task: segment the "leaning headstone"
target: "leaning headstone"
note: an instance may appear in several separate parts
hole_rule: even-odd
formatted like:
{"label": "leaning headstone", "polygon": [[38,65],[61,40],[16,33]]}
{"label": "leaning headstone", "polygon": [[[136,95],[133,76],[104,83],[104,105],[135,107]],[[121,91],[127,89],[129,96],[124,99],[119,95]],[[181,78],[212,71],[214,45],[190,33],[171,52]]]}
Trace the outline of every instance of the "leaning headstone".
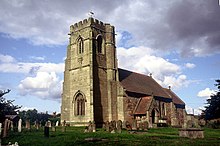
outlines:
{"label": "leaning headstone", "polygon": [[9,120],[7,119],[5,119],[3,133],[3,138],[7,137],[8,131],[8,124]]}
{"label": "leaning headstone", "polygon": [[18,132],[21,132],[22,126],[22,119],[19,119],[18,124]]}
{"label": "leaning headstone", "polygon": [[119,120],[117,122],[117,132],[120,133],[122,132],[122,122],[123,121]]}
{"label": "leaning headstone", "polygon": [[92,123],[93,122],[89,121],[88,128],[88,132],[92,132],[93,130]]}
{"label": "leaning headstone", "polygon": [[132,130],[137,130],[137,120],[135,119],[133,119],[132,124]]}
{"label": "leaning headstone", "polygon": [[105,126],[106,131],[109,132],[110,132],[110,125],[109,121],[106,121]]}
{"label": "leaning headstone", "polygon": [[96,125],[94,120],[92,123],[92,132],[96,132]]}

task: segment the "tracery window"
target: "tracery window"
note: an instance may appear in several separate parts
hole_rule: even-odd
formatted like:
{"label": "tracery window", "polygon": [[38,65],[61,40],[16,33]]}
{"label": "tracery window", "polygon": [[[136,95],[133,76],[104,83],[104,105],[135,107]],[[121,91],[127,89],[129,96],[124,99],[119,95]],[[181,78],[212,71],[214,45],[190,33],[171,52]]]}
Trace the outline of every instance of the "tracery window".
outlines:
{"label": "tracery window", "polygon": [[84,51],[83,38],[82,40],[81,36],[78,40],[77,44],[78,46],[78,53],[81,54],[84,52]]}
{"label": "tracery window", "polygon": [[82,94],[80,93],[78,93],[75,99],[75,115],[85,115],[85,99],[84,99]]}

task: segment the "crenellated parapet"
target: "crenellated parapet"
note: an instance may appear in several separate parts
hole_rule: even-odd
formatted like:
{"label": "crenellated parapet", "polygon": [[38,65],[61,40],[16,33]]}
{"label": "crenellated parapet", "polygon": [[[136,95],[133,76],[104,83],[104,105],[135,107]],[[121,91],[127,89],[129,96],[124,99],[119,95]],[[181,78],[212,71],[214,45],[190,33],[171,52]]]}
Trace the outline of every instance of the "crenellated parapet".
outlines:
{"label": "crenellated parapet", "polygon": [[114,27],[109,24],[105,23],[102,23],[104,22],[98,20],[91,17],[87,19],[82,20],[84,21],[78,21],[80,22],[76,23],[75,24],[70,26],[70,32],[71,34],[82,29],[89,27],[93,27],[101,30],[102,31],[106,32],[107,31],[114,32]]}

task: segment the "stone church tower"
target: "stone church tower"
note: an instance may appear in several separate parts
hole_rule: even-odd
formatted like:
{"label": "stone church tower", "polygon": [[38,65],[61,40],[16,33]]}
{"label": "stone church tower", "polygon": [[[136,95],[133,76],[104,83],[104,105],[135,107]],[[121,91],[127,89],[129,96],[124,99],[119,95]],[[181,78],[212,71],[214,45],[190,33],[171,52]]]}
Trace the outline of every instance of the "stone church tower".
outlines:
{"label": "stone church tower", "polygon": [[61,114],[61,121],[65,120],[68,124],[77,126],[83,125],[87,125],[88,121],[95,121],[97,125],[101,125],[105,121],[117,120],[124,117],[118,117],[122,104],[123,103],[118,102],[117,91],[118,83],[118,73],[116,53],[115,40],[115,32],[114,27],[109,24],[105,24],[102,22],[92,18],[89,18],[70,26],[70,33],[69,44],[67,50],[67,57],[65,61],[65,67],[63,89],[62,99]]}

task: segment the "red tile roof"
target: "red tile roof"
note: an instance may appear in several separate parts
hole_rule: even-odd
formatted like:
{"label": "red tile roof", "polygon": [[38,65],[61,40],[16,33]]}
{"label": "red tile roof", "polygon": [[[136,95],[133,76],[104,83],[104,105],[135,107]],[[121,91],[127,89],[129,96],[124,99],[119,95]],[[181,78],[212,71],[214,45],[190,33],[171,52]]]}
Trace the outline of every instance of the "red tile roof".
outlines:
{"label": "red tile roof", "polygon": [[185,105],[185,104],[174,92],[170,89],[164,88],[164,90],[168,95],[169,93],[170,97],[172,97],[173,102],[174,104]]}
{"label": "red tile roof", "polygon": [[165,98],[170,98],[170,97],[156,81],[151,77],[141,74],[137,73],[122,69],[118,69],[119,73],[119,81],[120,81],[122,86],[126,89],[126,91],[143,94],[146,95],[152,95]]}
{"label": "red tile roof", "polygon": [[153,96],[152,98],[152,96],[148,96],[140,98],[138,102],[134,111],[134,114],[142,114],[143,115],[144,113],[145,115],[148,110],[152,101]]}

